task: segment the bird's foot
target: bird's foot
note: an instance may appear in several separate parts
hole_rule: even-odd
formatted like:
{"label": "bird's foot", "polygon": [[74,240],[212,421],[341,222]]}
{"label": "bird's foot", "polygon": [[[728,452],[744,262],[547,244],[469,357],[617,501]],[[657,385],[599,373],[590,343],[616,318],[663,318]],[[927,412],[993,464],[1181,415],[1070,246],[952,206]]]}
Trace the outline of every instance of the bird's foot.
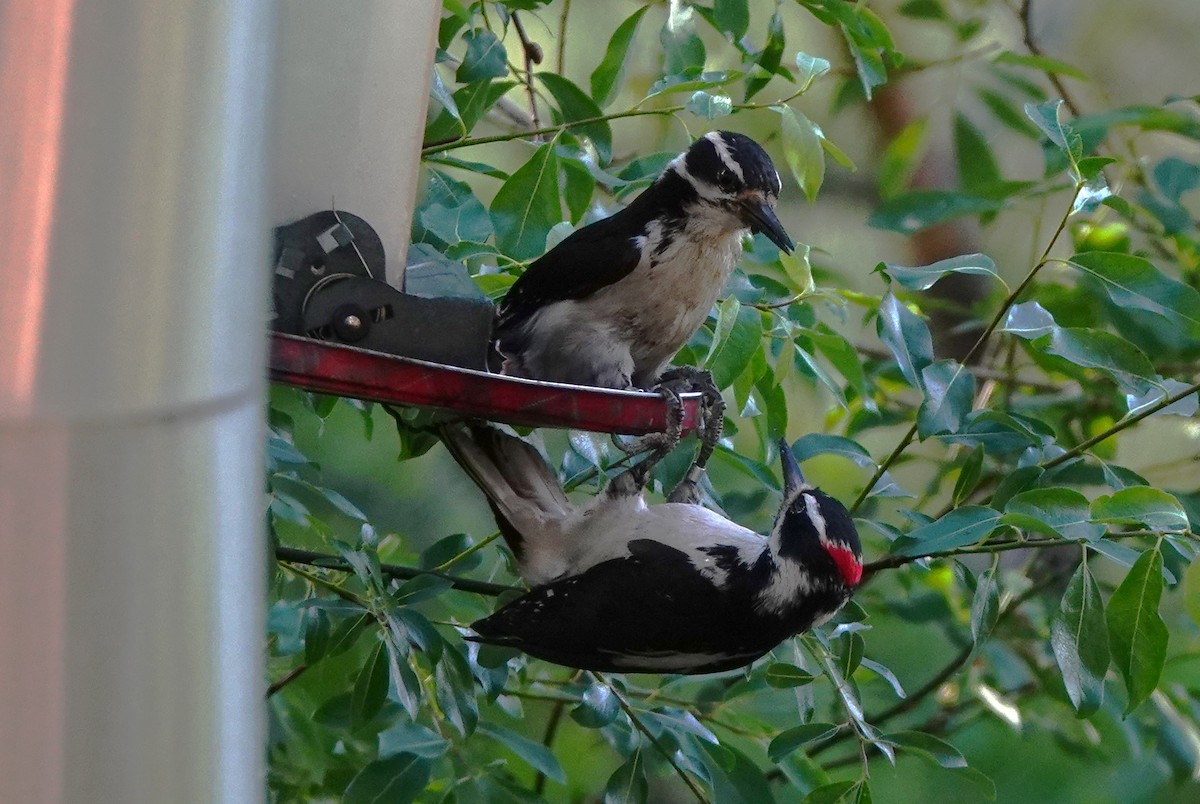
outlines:
{"label": "bird's foot", "polygon": [[[698,484],[706,469],[707,463],[722,437],[726,405],[709,372],[705,370],[686,367],[691,370],[685,373],[692,390],[700,392],[703,396],[697,433],[700,443],[697,455],[684,477],[668,497],[669,502],[700,504]],[[674,369],[669,373],[683,370]]]}
{"label": "bird's foot", "polygon": [[613,493],[624,493],[631,490],[639,491],[644,487],[653,467],[675,448],[681,440],[684,409],[679,393],[670,387],[656,389],[665,398],[667,411],[666,417],[667,425],[664,431],[644,435],[628,444],[622,443],[614,436],[613,443],[630,457],[649,452],[644,459],[613,480]]}

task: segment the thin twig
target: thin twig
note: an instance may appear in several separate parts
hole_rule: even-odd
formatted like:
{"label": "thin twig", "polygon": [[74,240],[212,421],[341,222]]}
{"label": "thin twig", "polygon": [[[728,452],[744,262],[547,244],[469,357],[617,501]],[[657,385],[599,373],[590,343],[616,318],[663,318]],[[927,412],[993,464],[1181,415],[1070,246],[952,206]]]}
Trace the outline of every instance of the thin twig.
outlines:
{"label": "thin twig", "polygon": [[[521,591],[519,588],[454,576],[440,572],[392,564],[382,564],[381,569],[384,574],[394,578],[409,579],[424,575],[432,575],[449,581],[454,589],[488,596],[497,596],[512,591]],[[301,549],[279,546],[275,552],[277,560],[290,564],[299,564],[345,572],[354,572],[353,567],[341,557]],[[309,573],[302,573],[311,580]]]}
{"label": "thin twig", "polygon": [[531,121],[534,129],[540,128],[540,119],[538,114],[536,92],[534,85],[534,65],[541,63],[543,56],[540,46],[529,39],[517,11],[511,11],[511,17],[522,46],[525,68],[525,85],[529,97]]}
{"label": "thin twig", "polygon": [[[1051,548],[1056,546],[1077,545],[1082,542],[1051,538],[1040,538],[1028,540],[1015,539],[986,543],[916,556],[896,555],[886,557],[864,565],[864,581],[879,571],[896,568],[927,558],[940,559],[963,555],[980,554],[991,554],[1023,549]],[[1140,538],[1158,535],[1157,531],[1144,530],[1105,533],[1104,537],[1111,539]],[[1187,535],[1187,531],[1180,531],[1180,535]]]}
{"label": "thin twig", "polygon": [[590,673],[597,682],[605,685],[617,700],[620,707],[630,719],[635,728],[646,737],[653,747],[660,752],[675,772],[684,782],[696,799],[704,804],[709,804],[710,800],[704,792],[687,773],[675,760],[671,754],[641,721],[631,706],[613,685],[599,673],[594,671]]}
{"label": "thin twig", "polygon": [[269,685],[266,692],[266,698],[270,698],[280,690],[296,679],[308,669],[308,665],[301,664],[294,668],[281,678]]}
{"label": "thin twig", "polygon": [[[517,139],[561,132],[573,128],[604,122],[640,116],[660,115],[665,116],[685,111],[686,105],[678,105],[652,109],[640,109],[636,105],[629,109],[619,112],[571,121],[566,121],[561,124],[543,127],[521,132],[470,138],[460,138],[450,141],[424,144],[422,148],[422,157],[449,150],[491,143],[511,141]],[[797,91],[788,97],[768,103],[749,103],[735,104],[731,107],[733,111],[764,109],[785,104],[802,94],[802,91]]]}
{"label": "thin twig", "polygon": [[571,5],[571,0],[564,0],[562,11],[560,16],[558,36],[558,49],[556,61],[557,71],[557,75],[563,75],[565,66],[565,50],[567,39],[567,25],[568,17]]}
{"label": "thin twig", "polygon": [[1048,469],[1059,465],[1081,454],[1094,446],[1149,416],[1200,390],[1200,383],[1195,383],[1186,389],[1173,395],[1167,396],[1158,402],[1134,415],[1115,424],[1097,435],[1087,439],[1060,455],[1041,464],[1041,468]]}
{"label": "thin twig", "polygon": [[[1044,52],[1035,41],[1032,32],[1032,0],[1022,0],[1019,14],[1024,42],[1030,53],[1036,56],[1045,56]],[[1080,108],[1072,98],[1059,76],[1055,72],[1046,71],[1046,76],[1069,110],[1074,118],[1080,116]]]}

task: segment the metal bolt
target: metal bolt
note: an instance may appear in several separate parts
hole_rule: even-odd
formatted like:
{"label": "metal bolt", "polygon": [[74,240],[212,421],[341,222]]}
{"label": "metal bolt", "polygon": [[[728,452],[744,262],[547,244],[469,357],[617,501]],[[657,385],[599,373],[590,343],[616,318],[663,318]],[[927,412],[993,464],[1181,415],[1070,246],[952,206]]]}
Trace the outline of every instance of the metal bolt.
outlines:
{"label": "metal bolt", "polygon": [[355,330],[362,329],[363,323],[360,317],[350,313],[343,318],[343,325],[350,329]]}

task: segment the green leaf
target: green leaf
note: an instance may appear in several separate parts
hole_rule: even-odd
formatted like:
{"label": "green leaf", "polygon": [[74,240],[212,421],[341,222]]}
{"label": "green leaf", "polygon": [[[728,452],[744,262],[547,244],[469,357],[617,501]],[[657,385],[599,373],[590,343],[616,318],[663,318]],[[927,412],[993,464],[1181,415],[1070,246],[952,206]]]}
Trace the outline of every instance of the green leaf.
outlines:
{"label": "green leaf", "polygon": [[393,601],[399,605],[411,605],[421,601],[435,597],[452,588],[453,583],[448,578],[430,574],[423,574],[403,582],[393,595]]}
{"label": "green leaf", "polygon": [[1130,713],[1152,693],[1157,686],[1165,659],[1169,632],[1158,614],[1163,582],[1161,554],[1157,548],[1143,552],[1109,600],[1106,615],[1110,645],[1114,662],[1124,678],[1129,698],[1126,714]]}
{"label": "green leaf", "polygon": [[1069,127],[1060,121],[1060,110],[1063,104],[1062,99],[1054,99],[1040,104],[1030,103],[1025,104],[1024,109],[1026,115],[1043,134],[1055,145],[1065,152],[1070,153],[1070,145],[1071,133]]}
{"label": "green leaf", "polygon": [[640,750],[635,750],[631,756],[611,775],[606,785],[604,795],[604,804],[644,804],[647,800],[649,789],[645,773],[645,764]]}
{"label": "green leaf", "polygon": [[754,63],[757,68],[752,71],[746,81],[746,88],[744,101],[748,102],[754,95],[767,85],[774,73],[779,69],[784,48],[784,33],[780,11],[777,6],[768,23],[767,40],[762,51],[755,56]]}
{"label": "green leaf", "polygon": [[769,804],[775,800],[768,782],[762,769],[741,751],[728,744],[716,745],[701,740],[698,745],[715,761],[709,766],[713,773],[713,800],[723,802],[749,802]]}
{"label": "green leaf", "polygon": [[[651,86],[645,100],[662,94],[688,92],[694,92],[698,90],[709,90],[724,86],[742,77],[741,71],[708,71],[695,76],[679,75],[667,76],[656,81]],[[671,154],[662,164],[657,166],[656,171],[661,170],[669,158],[673,158],[676,154]]]}
{"label": "green leaf", "polygon": [[460,88],[454,93],[453,100],[457,106],[456,113],[452,114],[439,115],[427,124],[424,139],[428,141],[438,141],[458,138],[471,132],[479,121],[516,82],[508,81],[479,81]]}
{"label": "green leaf", "polygon": [[825,169],[824,157],[819,130],[807,117],[787,106],[775,106],[770,107],[782,116],[782,139],[785,161],[797,183],[801,188],[810,202],[814,201],[823,181]]}
{"label": "green leaf", "polygon": [[663,707],[651,712],[644,713],[644,717],[661,726],[668,731],[676,735],[691,735],[714,745],[720,743],[712,731],[701,724],[694,714],[683,710]]}
{"label": "green leaf", "polygon": [[704,365],[712,374],[717,387],[721,389],[729,387],[745,369],[761,345],[762,325],[762,316],[755,308],[741,306],[736,297],[731,296],[719,305],[719,315],[717,328],[714,334],[713,347]]}
{"label": "green leaf", "polygon": [[894,197],[906,188],[919,165],[924,149],[928,127],[928,118],[921,117],[907,124],[892,140],[884,150],[880,159],[878,183],[880,196],[885,199]]}
{"label": "green leaf", "polygon": [[1009,64],[1028,67],[1046,73],[1066,75],[1084,81],[1091,80],[1089,76],[1081,70],[1066,62],[1040,55],[1024,54],[1018,54],[1007,50],[1002,52],[993,60],[997,63]]}
{"label": "green leaf", "polygon": [[900,266],[890,263],[881,263],[877,269],[910,290],[923,291],[928,289],[944,276],[953,273],[957,273],[990,276],[1004,283],[997,273],[994,261],[985,254],[976,253],[945,259],[925,266],[911,267]]}
{"label": "green leaf", "polygon": [[971,624],[972,638],[977,645],[986,639],[990,634],[997,620],[999,612],[998,604],[999,596],[999,587],[995,577],[994,568],[990,568],[978,577],[971,609]]}
{"label": "green leaf", "polygon": [[1034,339],[1053,332],[1057,327],[1052,315],[1037,302],[1033,301],[1014,305],[1010,308],[1001,331],[1013,334],[1025,339]]}
{"label": "green leaf", "polygon": [[724,95],[715,95],[699,90],[694,93],[685,106],[685,110],[693,114],[711,120],[731,114],[733,110],[731,97]]}
{"label": "green leaf", "polygon": [[455,76],[456,80],[464,84],[494,78],[501,78],[508,74],[507,54],[503,44],[494,33],[485,29],[473,29],[464,33],[462,37],[467,44],[467,50]]}
{"label": "green leaf", "polygon": [[1000,122],[1013,131],[1024,136],[1036,139],[1039,135],[1039,131],[1016,107],[1010,99],[999,93],[989,89],[980,89],[979,94],[980,99]]}
{"label": "green leaf", "polygon": [[911,234],[931,226],[959,217],[997,211],[1004,207],[1003,201],[960,192],[936,190],[912,190],[889,199],[882,203],[868,219],[868,225],[876,228]]}
{"label": "green leaf", "polygon": [[[1126,394],[1126,402],[1129,415],[1134,415],[1159,403],[1169,396],[1174,397],[1191,387],[1190,385],[1168,378],[1141,395]],[[1195,393],[1191,393],[1149,415],[1177,415],[1187,417],[1195,416],[1200,409],[1200,397]]]}
{"label": "green leaf", "polygon": [[1051,621],[1051,645],[1069,697],[1079,716],[1086,717],[1097,711],[1103,700],[1104,678],[1110,663],[1109,640],[1099,588],[1084,561],[1075,572],[1064,594],[1058,610]]}
{"label": "green leaf", "polygon": [[517,260],[529,260],[545,252],[546,237],[551,227],[561,219],[558,178],[558,161],[552,141],[539,147],[528,161],[505,181],[492,202],[490,213],[495,231],[497,244],[504,253]]}
{"label": "green leaf", "polygon": [[829,723],[807,723],[787,729],[772,739],[767,749],[769,759],[773,762],[778,763],[784,758],[806,744],[827,739],[837,733],[839,726]]}
{"label": "green leaf", "polygon": [[1104,527],[1093,523],[1087,498],[1076,490],[1064,488],[1039,488],[1022,492],[1011,498],[1005,506],[1004,523],[1073,541],[1094,542],[1104,534]]}
{"label": "green leaf", "polygon": [[429,729],[416,723],[398,722],[378,734],[379,752],[381,759],[402,753],[406,753],[430,760],[439,758],[447,752],[450,746],[450,742]]}
{"label": "green leaf", "polygon": [[613,692],[606,684],[594,683],[587,688],[581,697],[580,704],[570,711],[571,717],[578,723],[586,728],[600,728],[607,725],[615,720],[620,711],[620,704]]}
{"label": "green leaf", "polygon": [[905,730],[888,734],[884,737],[903,751],[913,754],[943,768],[952,769],[967,768],[967,762],[958,749],[946,742],[925,732]]}
{"label": "green leaf", "polygon": [[861,667],[873,672],[889,684],[897,697],[902,699],[907,697],[902,685],[892,670],[879,662],[863,657],[860,663]]}
{"label": "green leaf", "polygon": [[511,730],[484,720],[478,724],[478,732],[498,742],[536,770],[553,780],[565,785],[566,776],[557,758],[550,749]]}
{"label": "green leaf", "polygon": [[1147,311],[1163,318],[1193,339],[1200,339],[1200,293],[1195,288],[1166,276],[1147,260],[1133,255],[1108,252],[1089,252],[1073,256],[1069,263],[1098,280],[1114,304],[1120,307]]}
{"label": "green leaf", "polygon": [[695,32],[695,12],[689,5],[682,3],[673,3],[666,21],[660,33],[660,41],[665,59],[663,71],[667,75],[689,75],[700,72],[703,68],[706,58],[706,50],[703,42]]}
{"label": "green leaf", "polygon": [[823,58],[809,55],[801,51],[796,54],[795,60],[797,67],[796,83],[800,86],[800,92],[807,91],[813,81],[829,72],[831,68],[830,62]]}
{"label": "green leaf", "polygon": [[466,736],[474,731],[478,722],[478,707],[475,697],[475,681],[466,659],[458,651],[457,646],[444,642],[441,661],[437,662],[434,673],[434,690],[437,703],[444,717],[461,735]]}
{"label": "green leaf", "polygon": [[892,544],[893,554],[907,556],[919,556],[943,552],[974,544],[989,536],[1000,524],[1001,514],[993,509],[982,506],[967,506],[954,510],[932,523],[916,528]]}
{"label": "green leaf", "polygon": [[955,507],[960,506],[963,502],[974,490],[978,485],[981,476],[985,450],[981,445],[977,445],[967,456],[959,473],[952,495],[952,502]]}
{"label": "green leaf", "polygon": [[607,106],[615,98],[622,84],[626,58],[639,22],[650,6],[643,6],[633,13],[618,26],[609,41],[604,57],[590,77],[592,99],[602,108]]}
{"label": "green leaf", "polygon": [[1188,518],[1178,499],[1167,491],[1145,486],[1132,486],[1115,492],[1111,495],[1098,497],[1091,505],[1091,518],[1098,522],[1130,524],[1141,524],[1157,532],[1177,532],[1188,530]]}
{"label": "green leaf", "polygon": [[766,668],[765,679],[768,685],[777,688],[790,688],[809,684],[817,677],[794,665],[785,663],[773,663]]}
{"label": "green leaf", "polygon": [[819,323],[815,329],[804,333],[845,379],[859,396],[864,407],[870,411],[877,411],[877,404],[870,394],[862,362],[855,347],[844,337],[823,323]]}
{"label": "green leaf", "polygon": [[965,190],[972,191],[994,184],[1002,179],[998,163],[984,135],[965,115],[958,113],[955,118],[954,127],[954,139],[958,173],[960,184]]}
{"label": "green leaf", "polygon": [[[599,106],[581,89],[566,78],[550,72],[538,72],[537,76],[553,97],[558,106],[563,122],[572,122],[602,117],[603,113]],[[607,165],[612,159],[612,134],[610,125],[605,119],[569,128],[570,134],[586,136],[595,148],[600,165]]]}
{"label": "green leaf", "polygon": [[714,0],[713,9],[713,19],[718,30],[728,35],[732,41],[736,43],[746,34],[749,24],[750,16],[747,0]]}
{"label": "green leaf", "polygon": [[803,800],[803,804],[834,804],[843,800],[857,785],[857,781],[840,781],[829,783],[813,789]]}
{"label": "green leaf", "polygon": [[351,719],[356,728],[370,721],[379,712],[387,698],[388,686],[388,664],[383,643],[378,641],[357,677],[353,690],[351,702]]}
{"label": "green leaf", "polygon": [[341,798],[342,804],[407,804],[415,800],[428,785],[431,776],[432,764],[430,760],[411,754],[404,753],[367,764],[351,781]]}
{"label": "green leaf", "polygon": [[943,433],[957,433],[961,428],[964,418],[970,411],[974,399],[975,385],[973,375],[956,361],[946,360],[930,364],[920,371],[925,397],[918,412],[918,433],[922,438]]}
{"label": "green leaf", "polygon": [[799,243],[790,255],[781,251],[779,257],[782,266],[789,281],[789,289],[799,295],[804,295],[812,292],[815,288],[810,260],[810,248],[807,244]]}
{"label": "green leaf", "polygon": [[820,454],[833,454],[846,458],[861,467],[872,467],[876,465],[867,450],[856,442],[846,437],[831,434],[817,433],[810,433],[795,441],[792,446],[792,450],[797,460],[802,462]]}
{"label": "green leaf", "polygon": [[904,16],[916,19],[925,19],[945,21],[950,20],[949,16],[938,0],[907,0],[896,10]]}
{"label": "green leaf", "polygon": [[1153,380],[1157,375],[1151,363],[1144,353],[1126,339],[1103,330],[1084,328],[1056,328],[1050,335],[1037,339],[1034,344],[1050,354],[1061,357],[1076,365],[1101,371],[1109,376],[1124,390],[1135,393],[1143,392],[1147,380]]}
{"label": "green leaf", "polygon": [[913,387],[922,388],[921,371],[933,362],[933,352],[932,339],[925,322],[913,313],[892,294],[888,293],[880,304],[876,324],[879,338],[892,353],[903,376]]}
{"label": "green leaf", "polygon": [[823,132],[819,132],[821,139],[822,148],[838,163],[851,172],[855,172],[858,169],[853,160],[827,138]]}

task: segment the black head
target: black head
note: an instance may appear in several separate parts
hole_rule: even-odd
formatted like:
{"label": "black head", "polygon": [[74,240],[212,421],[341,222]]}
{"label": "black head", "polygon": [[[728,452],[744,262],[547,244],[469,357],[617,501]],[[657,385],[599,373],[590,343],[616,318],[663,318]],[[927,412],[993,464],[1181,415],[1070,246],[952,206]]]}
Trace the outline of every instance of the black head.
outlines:
{"label": "black head", "polygon": [[775,215],[774,208],[781,189],[780,178],[770,158],[760,145],[747,136],[735,132],[713,131],[703,136],[666,168],[687,181],[695,191],[700,203],[727,209],[752,231],[763,234],[785,252],[791,252],[795,245]]}
{"label": "black head", "polygon": [[850,514],[840,502],[805,482],[797,461],[786,441],[781,440],[780,449],[784,478],[784,502],[771,537],[771,549],[780,556],[797,561],[813,572],[823,566],[837,573],[837,579],[851,590],[860,582],[862,574],[861,542]]}

